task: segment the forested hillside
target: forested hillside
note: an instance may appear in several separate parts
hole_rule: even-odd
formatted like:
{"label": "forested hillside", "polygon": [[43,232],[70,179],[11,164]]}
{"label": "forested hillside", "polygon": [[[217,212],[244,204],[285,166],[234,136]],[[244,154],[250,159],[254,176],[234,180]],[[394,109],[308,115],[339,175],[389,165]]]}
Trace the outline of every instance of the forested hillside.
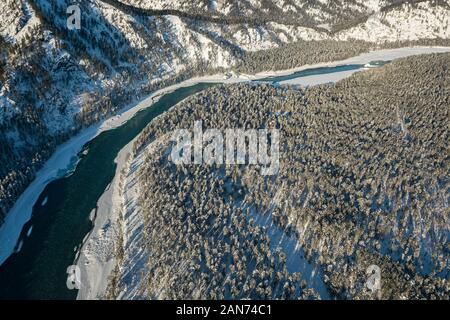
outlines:
{"label": "forested hillside", "polygon": [[[398,10],[402,11],[406,5],[417,8],[421,3],[430,2],[425,0],[350,0],[346,1],[336,0],[307,1],[299,0],[267,0],[253,1],[245,0],[241,1],[225,0],[180,1],[166,0],[102,0],[109,3],[121,3],[145,10],[154,10],[154,12],[181,12],[198,16],[232,19],[239,19],[246,17],[251,20],[271,22],[287,25],[303,26],[333,33],[344,30],[367,21],[373,15],[379,12],[387,13]],[[434,1],[433,5],[446,5],[446,1]]]}
{"label": "forested hillside", "polygon": [[[122,173],[122,187],[138,189],[137,195],[123,203],[121,225],[127,225],[134,215],[143,215],[143,249],[146,253],[147,263],[137,262],[129,249],[122,251],[109,293],[112,297],[132,295],[141,298],[197,299],[238,298],[300,298],[335,297],[348,299],[375,298],[365,285],[367,266],[374,264],[381,268],[382,285],[381,299],[449,299],[449,209],[448,205],[450,117],[450,54],[434,54],[398,60],[381,68],[359,73],[337,83],[296,90],[264,84],[220,85],[189,98],[149,124],[135,143],[130,167]],[[176,128],[193,128],[194,122],[203,119],[203,129],[280,129],[280,172],[275,176],[262,176],[257,165],[176,165],[170,159],[170,134]],[[293,270],[292,260],[304,256],[320,279],[310,283],[311,275]],[[285,246],[275,241],[273,227],[296,241]],[[129,285],[129,270],[140,277],[137,285]],[[127,243],[117,245],[131,246],[137,241],[126,234]]]}

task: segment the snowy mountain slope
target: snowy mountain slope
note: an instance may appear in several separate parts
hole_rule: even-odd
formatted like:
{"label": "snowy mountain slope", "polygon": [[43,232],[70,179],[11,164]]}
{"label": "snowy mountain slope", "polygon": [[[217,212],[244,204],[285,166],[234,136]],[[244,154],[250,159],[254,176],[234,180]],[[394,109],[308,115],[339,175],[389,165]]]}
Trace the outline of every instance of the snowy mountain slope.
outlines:
{"label": "snowy mountain slope", "polygon": [[336,33],[336,39],[341,40],[356,39],[374,42],[395,41],[415,40],[423,38],[450,38],[450,16],[449,12],[450,4],[448,0],[441,3],[445,5],[438,5],[432,2],[423,2],[415,5],[409,4],[405,4],[384,12],[378,12],[374,14],[365,22],[349,29]]}
{"label": "snowy mountain slope", "polygon": [[[102,0],[109,3],[123,3],[137,9],[174,9],[201,17],[222,16],[227,12],[225,19],[240,18],[246,17],[249,21],[256,17],[264,17],[259,25],[228,24],[226,29],[222,28],[220,35],[226,37],[228,32],[231,36],[226,39],[238,46],[251,51],[262,50],[285,43],[301,40],[314,40],[331,39],[342,40],[355,39],[376,42],[387,42],[416,40],[426,38],[449,38],[449,0],[429,1],[420,0],[410,1],[332,1],[327,0],[312,2],[289,1],[292,5],[285,1],[275,1],[271,4],[270,17],[265,17],[265,8],[269,6],[269,1],[235,1],[231,2],[221,1],[222,6],[212,5],[210,1],[201,2],[159,2],[159,6],[154,2],[129,0],[125,1],[111,0]],[[217,29],[217,25],[206,23],[209,28]],[[235,9],[218,10],[225,7]],[[290,11],[285,8],[298,8]]]}
{"label": "snowy mountain slope", "polygon": [[0,5],[0,10],[2,13],[2,22],[0,26],[0,33],[3,35],[7,35],[11,37],[16,37],[22,30],[30,27],[29,20],[33,17],[33,13],[26,1],[21,2],[16,0],[4,0]]}
{"label": "snowy mountain slope", "polygon": [[[234,17],[263,18],[269,21],[285,24],[317,28],[324,30],[334,30],[348,27],[366,19],[372,14],[381,10],[388,10],[400,6],[404,3],[419,3],[425,1],[423,0],[349,0],[320,0],[316,1],[294,0],[243,0],[239,1],[227,0],[207,0],[195,1],[183,0],[179,1],[167,0],[122,0],[119,2],[139,8],[154,10],[177,10],[188,13],[203,15],[225,16],[229,18]],[[120,0],[108,0],[108,2],[112,1],[117,2]]]}
{"label": "snowy mountain slope", "polygon": [[[200,17],[196,19],[173,15],[153,15],[119,9],[106,0],[80,1],[82,30],[68,30],[66,26],[66,8],[73,3],[68,0],[4,0],[0,5],[0,159],[0,218],[7,213],[17,197],[34,177],[36,171],[49,156],[57,145],[84,127],[110,115],[156,88],[172,81],[212,70],[233,68],[247,52],[277,47],[300,40],[330,40],[361,39],[375,42],[436,38],[449,39],[449,1],[427,1],[414,5],[397,5],[398,1],[327,0],[317,1],[284,0],[262,1],[247,0],[235,1],[153,1],[121,0],[124,4],[147,9],[175,9]],[[215,23],[201,18],[206,15],[221,18]],[[262,22],[258,24],[237,23],[246,19]],[[351,27],[341,30],[346,21],[350,21]]]}

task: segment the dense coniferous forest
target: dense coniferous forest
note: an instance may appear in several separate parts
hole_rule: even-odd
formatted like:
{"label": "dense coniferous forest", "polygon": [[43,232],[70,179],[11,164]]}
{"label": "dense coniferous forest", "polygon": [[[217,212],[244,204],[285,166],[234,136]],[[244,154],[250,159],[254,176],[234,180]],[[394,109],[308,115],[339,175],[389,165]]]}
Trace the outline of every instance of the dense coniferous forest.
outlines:
{"label": "dense coniferous forest", "polygon": [[[148,253],[147,274],[141,274],[141,296],[149,298],[278,298],[293,299],[316,298],[321,294],[306,281],[303,274],[290,272],[286,266],[286,259],[302,251],[317,271],[331,296],[346,299],[375,298],[365,285],[367,266],[374,264],[380,266],[382,274],[381,299],[449,299],[449,210],[448,206],[450,118],[450,54],[433,54],[398,60],[381,68],[358,73],[333,85],[321,85],[304,89],[293,87],[277,87],[266,84],[238,84],[217,86],[189,98],[149,124],[134,145],[133,157],[143,156],[138,177],[139,188],[138,203],[145,220],[145,249]],[[170,159],[170,133],[176,128],[193,128],[194,121],[203,119],[203,127],[224,130],[228,128],[263,129],[277,128],[281,131],[280,148],[281,169],[276,176],[262,176],[257,165],[175,165]],[[272,223],[289,235],[294,236],[301,251],[286,252],[282,247],[274,251],[267,230]],[[121,273],[127,266],[119,266],[110,295],[121,291]],[[268,224],[262,226],[255,223],[260,214],[267,218]]]}

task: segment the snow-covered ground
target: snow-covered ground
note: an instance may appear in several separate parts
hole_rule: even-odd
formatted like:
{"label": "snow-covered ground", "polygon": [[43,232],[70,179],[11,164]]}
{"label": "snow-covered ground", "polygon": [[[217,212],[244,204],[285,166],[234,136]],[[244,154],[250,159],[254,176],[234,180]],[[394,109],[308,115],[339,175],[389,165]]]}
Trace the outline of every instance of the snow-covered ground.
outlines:
{"label": "snow-covered ground", "polygon": [[[105,252],[111,252],[115,245],[106,236],[105,230],[112,230],[119,227],[116,221],[120,213],[124,211],[121,229],[124,235],[125,269],[120,271],[127,279],[126,287],[118,297],[127,299],[142,295],[138,287],[140,278],[138,270],[144,270],[146,255],[140,248],[139,243],[139,232],[143,227],[143,220],[139,214],[139,209],[135,206],[137,190],[135,185],[137,172],[141,158],[130,159],[131,163],[124,160],[131,147],[131,143],[122,149],[117,158],[117,164],[116,175],[112,183],[99,200],[97,215],[94,229],[87,239],[80,253],[78,264],[81,270],[83,289],[79,292],[78,299],[86,299],[101,297],[107,287],[108,277],[114,266],[115,259],[110,255],[105,256]],[[242,75],[224,80],[224,76],[220,75],[191,79],[177,85],[171,86],[156,93],[152,96],[158,96],[171,91],[183,85],[189,85],[201,82],[225,82],[229,83],[255,80],[269,76],[287,75],[300,70],[328,66],[333,66],[349,64],[364,64],[377,60],[390,60],[420,54],[439,52],[450,52],[450,48],[438,47],[415,47],[398,49],[375,51],[345,60],[306,66],[294,69],[275,72],[265,72],[254,75]],[[312,85],[335,81],[337,72],[318,76],[304,77],[300,80],[302,85]],[[124,168],[128,173],[124,183],[125,188],[122,194],[117,193],[120,173]],[[131,117],[132,110],[128,110],[127,120]],[[345,72],[346,77],[355,71]],[[293,79],[285,82],[293,83],[297,79]],[[150,144],[147,149],[153,148],[155,144]],[[285,245],[292,245],[288,240]],[[110,236],[116,233],[110,232]],[[140,105],[144,105],[143,101]]]}
{"label": "snow-covered ground", "polygon": [[77,264],[80,268],[80,278],[81,286],[78,295],[78,299],[98,299],[102,297],[96,295],[104,292],[107,288],[107,279],[116,266],[115,249],[119,235],[120,237],[117,221],[120,217],[121,199],[121,192],[119,183],[120,177],[120,171],[127,166],[127,157],[130,153],[133,141],[132,141],[121,150],[115,160],[117,167],[115,177],[98,201],[97,205],[97,209],[94,216],[95,222],[94,227],[84,243],[82,248],[79,252]]}
{"label": "snow-covered ground", "polygon": [[362,64],[366,64],[370,62],[379,60],[384,61],[391,61],[395,59],[403,58],[415,55],[437,53],[448,52],[450,51],[450,47],[430,46],[417,46],[413,47],[408,47],[392,49],[387,49],[371,51],[357,56],[342,60],[315,64],[309,64],[299,67],[286,70],[276,71],[267,71],[258,73],[251,77],[253,79],[289,75],[293,73],[307,69],[326,67],[333,67],[341,65]]}
{"label": "snow-covered ground", "polygon": [[[148,256],[143,243],[144,239],[142,231],[144,224],[144,219],[137,204],[138,192],[138,170],[144,158],[144,151],[133,159],[129,158],[136,137],[120,151],[115,161],[117,165],[115,177],[97,203],[97,209],[94,228],[86,239],[79,253],[77,264],[80,269],[81,287],[76,298],[80,300],[102,298],[108,286],[108,280],[117,263],[116,252],[116,246],[122,244],[124,253],[122,264],[126,266],[126,271],[121,273],[121,282],[126,287],[120,295],[122,299],[143,298],[139,290],[142,282],[141,275],[145,270]],[[152,147],[157,147],[159,142],[155,141],[146,148],[146,152],[151,152]],[[121,242],[117,241],[122,237]]]}
{"label": "snow-covered ground", "polygon": [[301,77],[296,78],[279,82],[280,85],[299,85],[304,87],[309,86],[313,86],[328,83],[334,83],[338,81],[348,77],[356,72],[360,72],[365,69],[350,70],[332,73],[324,75],[316,75]]}
{"label": "snow-covered ground", "polygon": [[271,250],[275,253],[278,249],[282,249],[286,256],[286,266],[290,274],[298,272],[302,275],[302,279],[306,280],[308,288],[312,288],[317,291],[321,299],[329,300],[330,296],[325,284],[322,279],[322,274],[319,264],[310,263],[301,247],[298,244],[298,238],[294,235],[288,235],[279,227],[274,224],[272,218],[272,214],[263,214],[252,209],[248,218],[248,219],[252,218],[256,226],[260,226],[269,237]]}
{"label": "snow-covered ground", "polygon": [[368,18],[366,22],[357,25],[349,29],[339,32],[334,38],[341,40],[356,39],[374,42],[415,40],[423,38],[448,38],[450,35],[450,17],[448,9],[448,5],[450,5],[450,0],[445,0],[447,6],[434,6],[430,1],[417,4],[414,10],[411,4],[405,4],[387,12],[377,12]]}

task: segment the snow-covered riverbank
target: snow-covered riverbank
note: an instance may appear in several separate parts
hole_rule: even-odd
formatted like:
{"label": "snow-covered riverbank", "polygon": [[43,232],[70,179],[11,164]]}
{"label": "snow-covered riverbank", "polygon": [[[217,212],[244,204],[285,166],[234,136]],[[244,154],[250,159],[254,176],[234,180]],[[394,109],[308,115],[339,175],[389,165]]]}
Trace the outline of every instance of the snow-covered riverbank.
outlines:
{"label": "snow-covered riverbank", "polygon": [[[46,163],[42,169],[37,173],[36,178],[19,198],[6,217],[4,224],[0,228],[0,265],[4,262],[13,252],[23,226],[31,217],[33,206],[48,183],[66,174],[76,162],[78,154],[84,145],[102,132],[120,126],[135,115],[139,111],[150,106],[162,95],[182,87],[190,86],[202,82],[230,83],[261,79],[270,76],[288,75],[298,71],[313,68],[351,64],[364,64],[376,60],[391,60],[418,54],[441,52],[450,52],[450,48],[438,47],[414,47],[408,48],[375,51],[344,60],[305,66],[289,70],[258,73],[254,75],[235,75],[227,79],[222,75],[217,75],[193,78],[157,91],[139,103],[130,105],[119,114],[99,124],[89,127],[59,147],[53,155]],[[296,83],[294,79],[286,81],[286,83],[297,84],[317,84],[331,81],[326,75],[319,75],[314,79],[304,79]],[[354,72],[346,72],[345,77]]]}
{"label": "snow-covered riverbank", "polygon": [[[354,65],[358,64],[365,65],[375,61],[391,61],[395,59],[404,58],[414,55],[450,52],[450,47],[413,47],[409,48],[389,49],[369,52],[347,59],[330,63],[322,63],[309,66],[305,66],[287,71],[273,72],[266,72],[256,75],[257,78],[264,76],[266,77],[287,75],[307,69],[323,67],[335,67],[341,65]],[[366,70],[366,68],[353,70],[343,71],[330,74],[323,74],[300,77],[278,82],[282,85],[293,85],[310,86],[339,81],[348,77],[354,73]]]}
{"label": "snow-covered riverbank", "polygon": [[410,47],[391,49],[386,49],[367,52],[357,56],[342,60],[330,62],[327,62],[309,65],[305,65],[300,67],[287,70],[275,71],[269,71],[258,73],[253,76],[255,79],[273,76],[280,76],[289,75],[293,73],[307,69],[326,67],[333,67],[341,65],[364,64],[374,61],[380,60],[381,61],[390,61],[396,59],[408,57],[414,55],[437,53],[450,52],[450,47],[444,47],[436,46],[432,47],[420,46],[415,47]]}
{"label": "snow-covered riverbank", "polygon": [[[147,252],[143,249],[145,240],[143,236],[144,219],[137,204],[139,168],[144,158],[144,151],[140,152],[135,158],[130,158],[132,147],[137,137],[125,146],[119,153],[115,161],[117,165],[114,178],[97,203],[94,228],[85,240],[78,254],[77,265],[80,269],[81,285],[77,298],[80,300],[104,298],[110,276],[117,264],[117,246],[122,245],[123,251],[122,264],[127,266],[127,271],[121,280],[126,287],[121,298],[128,299],[143,297],[139,292],[141,280],[140,275],[146,271]],[[164,140],[158,140],[146,147],[146,152],[152,152],[152,148],[156,148]]]}
{"label": "snow-covered riverbank", "polygon": [[108,277],[112,272],[116,264],[116,246],[119,242],[120,232],[120,226],[118,222],[120,218],[120,209],[123,205],[119,181],[121,178],[120,171],[129,166],[127,159],[134,141],[134,139],[122,149],[115,160],[117,166],[114,178],[97,203],[97,209],[92,216],[95,221],[94,227],[85,240],[82,247],[78,253],[77,264],[80,269],[80,277],[81,286],[78,292],[78,299],[97,299],[102,297],[97,295],[105,292],[107,288]]}

